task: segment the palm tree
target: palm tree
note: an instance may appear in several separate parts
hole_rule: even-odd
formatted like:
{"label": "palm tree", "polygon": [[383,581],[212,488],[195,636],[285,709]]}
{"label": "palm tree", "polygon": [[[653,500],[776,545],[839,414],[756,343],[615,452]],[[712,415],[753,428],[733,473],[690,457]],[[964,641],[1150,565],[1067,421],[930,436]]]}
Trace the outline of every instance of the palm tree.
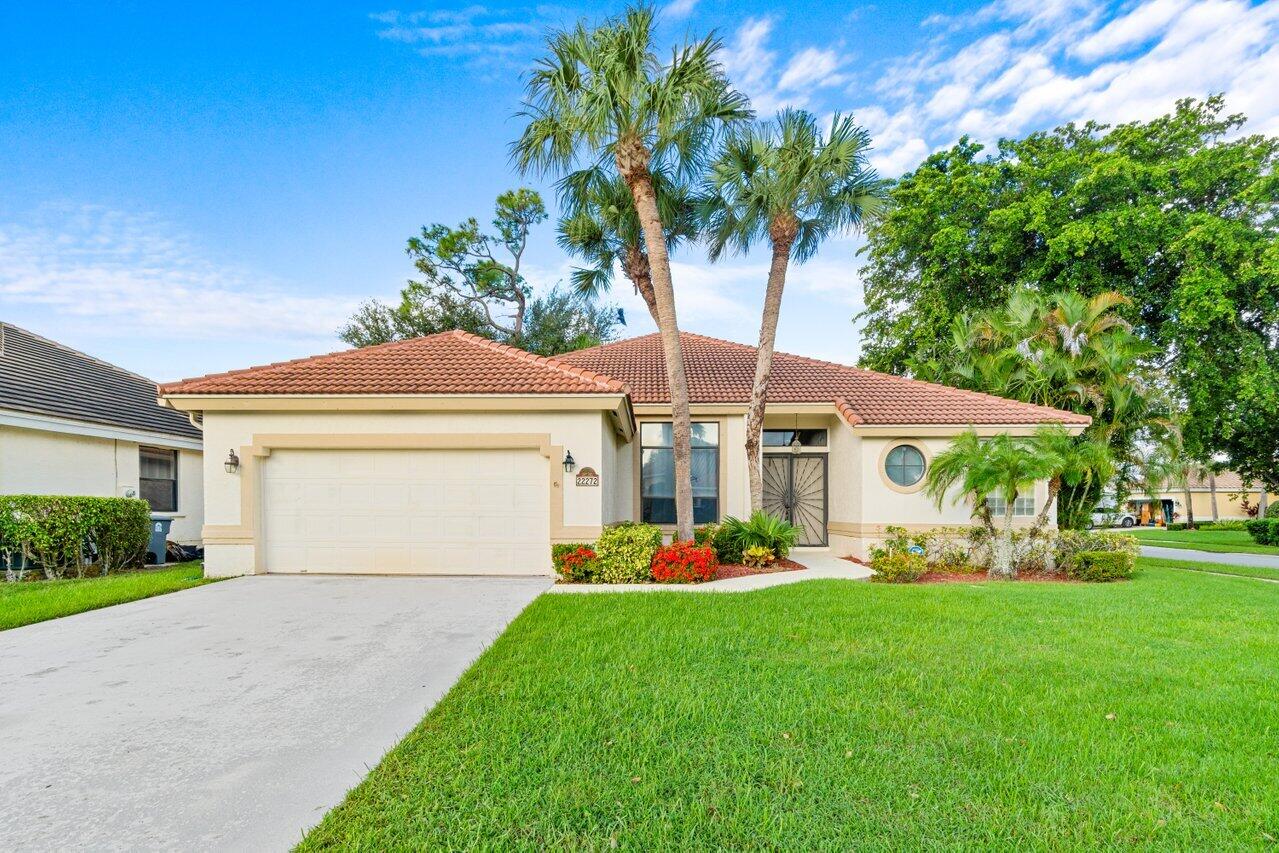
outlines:
{"label": "palm tree", "polygon": [[854,228],[884,203],[883,184],[866,162],[870,134],[847,116],[836,115],[825,137],[814,116],[805,111],[787,109],[770,122],[756,125],[732,135],[710,170],[703,210],[711,260],[718,260],[727,248],[746,253],[755,242],[767,238],[772,252],[764,303],[754,379],[746,424],[746,443],[752,511],[763,508],[761,438],[774,344],[789,263],[809,260],[826,237]]}
{"label": "palm tree", "polygon": [[1216,483],[1215,476],[1215,472],[1211,466],[1205,466],[1206,474],[1209,485],[1210,493],[1212,520],[1215,524],[1219,519]]}
{"label": "palm tree", "polygon": [[[1016,438],[1002,432],[984,441],[970,428],[953,439],[949,447],[935,457],[926,475],[925,494],[933,499],[939,511],[953,488],[958,487],[956,502],[970,497],[974,503],[974,511],[993,540],[991,578],[1010,579],[1017,576],[1013,556],[1012,523],[1017,493],[1033,488],[1037,481],[1051,478],[1064,468],[1064,461],[1047,447],[1032,439]],[[1003,499],[1004,513],[1001,527],[996,528],[987,501],[991,496]]]}
{"label": "palm tree", "polygon": [[[557,242],[565,251],[586,261],[590,266],[575,268],[572,273],[572,283],[580,295],[593,299],[611,288],[615,263],[643,299],[655,323],[659,317],[653,288],[651,267],[644,245],[644,234],[629,191],[624,181],[612,170],[589,168],[572,173],[560,182],[560,207],[565,212],[560,221]],[[654,171],[652,177],[660,215],[665,229],[668,254],[680,241],[697,237],[698,225],[694,195],[687,185],[660,171]]]}
{"label": "palm tree", "polygon": [[539,60],[528,82],[522,115],[528,123],[511,151],[521,171],[568,173],[581,164],[605,168],[611,164],[626,185],[643,233],[672,403],[677,538],[692,539],[691,434],[688,389],[679,334],[665,229],[654,185],[653,172],[667,169],[685,180],[698,174],[705,165],[708,150],[727,127],[751,117],[747,98],[729,87],[717,56],[723,45],[713,36],[683,46],[663,65],[652,47],[653,10],[635,6],[593,30],[580,23],[570,30],[553,33],[547,40],[548,55]]}
{"label": "palm tree", "polygon": [[1036,516],[1032,530],[1037,534],[1046,526],[1049,515],[1064,484],[1072,487],[1085,486],[1095,481],[1105,484],[1114,474],[1114,467],[1108,447],[1104,443],[1081,436],[1073,435],[1060,424],[1048,424],[1037,428],[1034,438],[1036,444],[1040,450],[1059,459],[1061,468],[1049,478],[1047,499]]}

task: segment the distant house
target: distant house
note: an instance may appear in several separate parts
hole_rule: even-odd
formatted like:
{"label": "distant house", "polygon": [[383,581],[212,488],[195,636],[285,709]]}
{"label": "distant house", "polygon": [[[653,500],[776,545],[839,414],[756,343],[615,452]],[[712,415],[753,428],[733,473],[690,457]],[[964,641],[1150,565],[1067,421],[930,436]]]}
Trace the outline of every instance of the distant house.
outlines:
{"label": "distant house", "polygon": [[[1192,476],[1188,484],[1194,518],[1198,521],[1212,520],[1214,516],[1212,505],[1215,491],[1217,508],[1216,517],[1220,519],[1242,519],[1250,517],[1244,506],[1245,501],[1253,508],[1260,506],[1262,491],[1260,484],[1245,484],[1237,472],[1223,471],[1210,478],[1206,476]],[[1182,522],[1187,521],[1186,490],[1165,483],[1160,491],[1156,492],[1153,504],[1148,495],[1134,494],[1130,502],[1139,524],[1148,524],[1152,517],[1157,520],[1162,517]],[[1269,504],[1279,503],[1279,496],[1271,492],[1266,499]]]}
{"label": "distant house", "polygon": [[150,502],[153,512],[173,518],[170,539],[185,543],[199,543],[203,518],[202,432],[185,415],[158,405],[156,385],[152,381],[12,325],[0,321],[0,494],[51,494],[140,497]]}

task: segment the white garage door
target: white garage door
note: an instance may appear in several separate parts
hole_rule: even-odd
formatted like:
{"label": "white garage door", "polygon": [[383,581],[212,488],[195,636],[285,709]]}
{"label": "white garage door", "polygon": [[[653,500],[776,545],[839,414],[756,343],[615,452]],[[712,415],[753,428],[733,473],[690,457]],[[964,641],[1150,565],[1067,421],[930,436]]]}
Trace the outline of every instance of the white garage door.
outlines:
{"label": "white garage door", "polygon": [[263,461],[262,488],[266,571],[288,573],[446,574],[549,574],[548,460],[534,450],[275,450]]}

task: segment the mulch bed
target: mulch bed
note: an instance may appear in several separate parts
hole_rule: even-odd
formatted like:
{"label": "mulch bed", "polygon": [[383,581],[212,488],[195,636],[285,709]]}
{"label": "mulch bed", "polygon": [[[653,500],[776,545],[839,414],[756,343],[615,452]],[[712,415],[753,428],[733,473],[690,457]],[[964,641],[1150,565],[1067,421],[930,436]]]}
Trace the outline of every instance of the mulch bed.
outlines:
{"label": "mulch bed", "polygon": [[775,560],[770,566],[763,568],[756,568],[738,564],[721,564],[712,579],[717,580],[763,574],[767,574],[805,569],[806,566],[788,559]]}

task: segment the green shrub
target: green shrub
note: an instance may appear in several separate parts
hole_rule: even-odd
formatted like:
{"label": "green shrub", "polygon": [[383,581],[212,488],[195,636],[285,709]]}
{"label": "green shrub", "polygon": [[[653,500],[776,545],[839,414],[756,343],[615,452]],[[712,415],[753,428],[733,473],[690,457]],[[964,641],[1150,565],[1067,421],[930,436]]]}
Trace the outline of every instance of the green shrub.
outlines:
{"label": "green shrub", "polygon": [[557,543],[552,545],[551,551],[553,567],[558,575],[566,582],[591,582],[597,578],[599,570],[598,558],[593,545],[589,543]]}
{"label": "green shrub", "polygon": [[1188,528],[1188,524],[1183,522],[1176,522],[1167,525],[1167,530],[1171,532],[1179,531],[1183,531]]}
{"label": "green shrub", "polygon": [[785,558],[794,546],[801,531],[799,527],[773,515],[757,510],[745,521],[731,516],[725,519],[721,527],[733,544],[743,552],[751,548],[767,548],[776,558]]}
{"label": "green shrub", "polygon": [[1197,524],[1197,527],[1202,530],[1242,531],[1247,530],[1245,521],[1240,519],[1223,519],[1215,522],[1211,521]]}
{"label": "green shrub", "polygon": [[1268,518],[1250,519],[1245,524],[1245,528],[1257,544],[1266,545],[1279,545],[1279,519]]}
{"label": "green shrub", "polygon": [[1066,566],[1068,574],[1080,580],[1090,582],[1104,582],[1131,579],[1134,573],[1135,560],[1132,554],[1124,551],[1081,551],[1072,555]]}
{"label": "green shrub", "polygon": [[72,573],[81,578],[92,565],[104,574],[142,564],[150,533],[150,511],[145,501],[135,499],[75,496],[13,495],[0,497],[0,545],[9,578],[16,579],[11,567],[21,562],[39,567],[48,579],[60,578]]}
{"label": "green shrub", "polygon": [[1139,544],[1135,537],[1120,533],[1108,533],[1096,531],[1084,531],[1064,530],[1057,533],[1055,545],[1055,554],[1057,565],[1066,567],[1068,571],[1072,560],[1076,555],[1085,552],[1109,552],[1125,554],[1130,562],[1135,558]]}
{"label": "green shrub", "polygon": [[707,524],[695,529],[694,536],[694,544],[709,546],[714,550],[717,560],[720,564],[737,565],[743,562],[743,549],[735,540],[730,529],[723,525],[717,524]]}
{"label": "green shrub", "polygon": [[752,546],[747,548],[743,551],[742,562],[746,566],[759,569],[765,568],[771,564],[777,559],[772,549],[762,546]]}
{"label": "green shrub", "polygon": [[661,530],[654,525],[623,522],[605,528],[596,545],[595,551],[598,556],[598,579],[605,583],[639,583],[652,581],[651,565],[654,554],[663,543]]}
{"label": "green shrub", "polygon": [[1265,518],[1270,518],[1279,519],[1279,502],[1277,502],[1268,504],[1265,514]]}
{"label": "green shrub", "polygon": [[924,556],[899,550],[890,551],[882,550],[871,559],[871,568],[874,573],[870,579],[872,582],[891,583],[908,583],[916,581],[927,571],[928,565]]}

